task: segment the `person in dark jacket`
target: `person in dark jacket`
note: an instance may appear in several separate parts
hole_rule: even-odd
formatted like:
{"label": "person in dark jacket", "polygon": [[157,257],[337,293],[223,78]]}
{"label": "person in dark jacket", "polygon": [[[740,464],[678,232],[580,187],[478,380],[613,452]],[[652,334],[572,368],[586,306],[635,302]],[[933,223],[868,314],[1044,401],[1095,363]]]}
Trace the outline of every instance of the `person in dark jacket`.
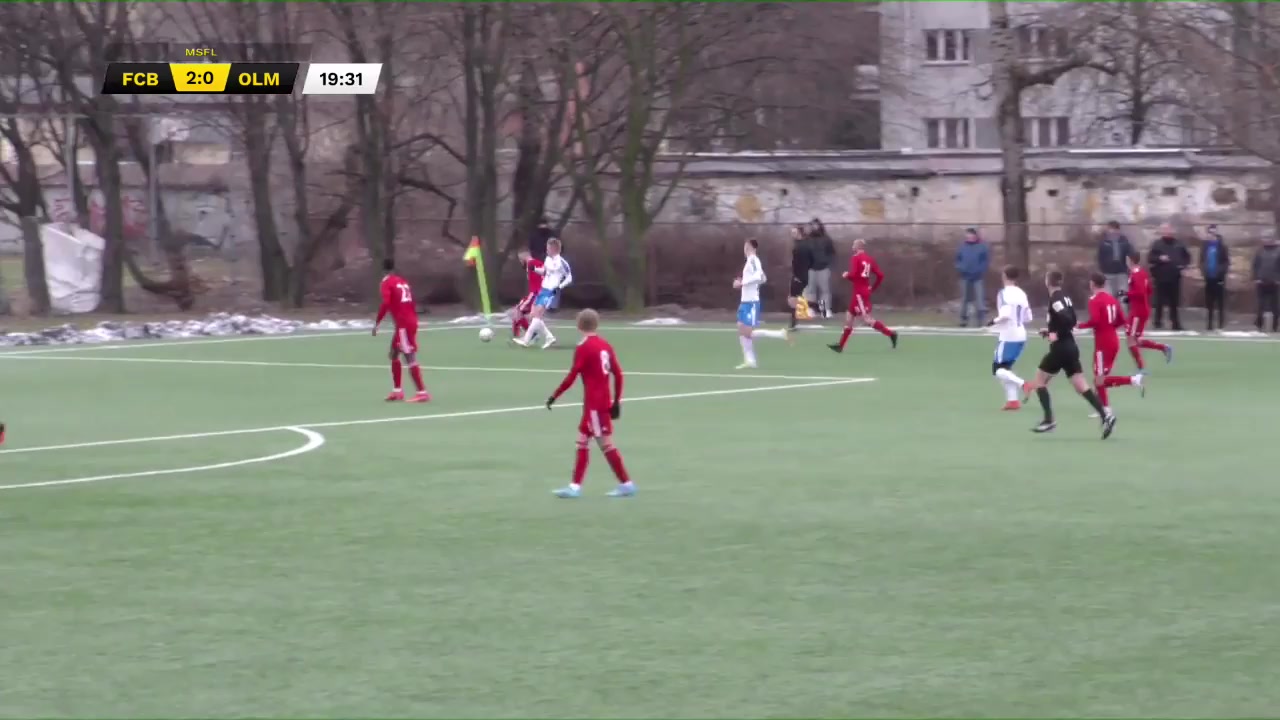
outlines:
{"label": "person in dark jacket", "polygon": [[1129,240],[1120,230],[1120,224],[1115,221],[1109,221],[1100,238],[1097,253],[1097,268],[1106,278],[1106,289],[1113,297],[1122,298],[1127,290],[1129,275],[1126,259],[1133,248]]}
{"label": "person in dark jacket", "polygon": [[1259,331],[1263,330],[1264,315],[1268,310],[1271,314],[1271,332],[1280,331],[1280,246],[1275,238],[1268,238],[1253,259],[1252,269],[1257,295],[1257,314],[1255,324]]}
{"label": "person in dark jacket", "polygon": [[788,296],[788,303],[791,311],[790,322],[790,329],[795,330],[797,325],[797,313],[799,301],[804,295],[807,287],[809,286],[812,268],[812,242],[805,227],[801,225],[794,225],[791,231],[792,255],[792,274]]}
{"label": "person in dark jacket", "polygon": [[1148,262],[1154,285],[1155,304],[1154,311],[1154,327],[1158,329],[1162,328],[1163,310],[1168,307],[1171,326],[1175,332],[1183,329],[1179,319],[1182,273],[1190,264],[1190,255],[1188,249],[1177,238],[1171,225],[1166,223],[1159,226],[1160,238],[1153,243],[1148,256]]}
{"label": "person in dark jacket", "polygon": [[809,226],[809,241],[811,257],[811,266],[806,294],[806,298],[811,304],[816,303],[823,318],[831,318],[831,272],[830,267],[835,255],[835,246],[820,219],[814,217]]}
{"label": "person in dark jacket", "polygon": [[1206,237],[1200,248],[1199,265],[1204,282],[1205,306],[1207,313],[1206,330],[1214,330],[1213,318],[1216,309],[1218,317],[1218,329],[1225,328],[1225,292],[1230,263],[1229,251],[1216,225],[1209,225],[1206,229]]}
{"label": "person in dark jacket", "polygon": [[965,230],[965,237],[955,256],[955,268],[960,278],[962,299],[960,309],[959,325],[964,328],[967,324],[969,307],[973,305],[975,309],[975,327],[984,327],[987,308],[985,304],[984,280],[989,268],[990,254],[988,248],[974,227]]}

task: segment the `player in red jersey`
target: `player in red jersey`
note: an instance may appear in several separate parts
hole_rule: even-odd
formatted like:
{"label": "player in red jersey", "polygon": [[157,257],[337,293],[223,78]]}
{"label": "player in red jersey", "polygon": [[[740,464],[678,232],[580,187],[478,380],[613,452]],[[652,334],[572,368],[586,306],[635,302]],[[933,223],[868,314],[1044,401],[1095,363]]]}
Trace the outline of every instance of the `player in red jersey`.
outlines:
{"label": "player in red jersey", "polygon": [[[594,437],[620,484],[608,496],[615,497],[628,497],[635,494],[635,487],[630,480],[621,455],[612,440],[612,422],[620,417],[623,386],[623,373],[614,350],[608,342],[596,334],[599,324],[599,317],[595,310],[587,309],[580,312],[577,318],[577,327],[584,337],[575,350],[573,364],[568,374],[545,404],[548,410],[581,376],[583,387],[583,413],[579,428],[572,480],[569,485],[553,492],[559,498],[576,498],[581,496],[581,485],[586,473],[589,460],[589,439]],[[610,394],[609,379],[611,375],[614,380],[614,393]]]}
{"label": "player in red jersey", "polygon": [[522,251],[518,256],[528,277],[528,293],[512,311],[513,321],[512,327],[513,337],[518,338],[528,329],[530,322],[530,315],[533,309],[535,300],[541,288],[543,275],[537,270],[543,267],[543,262],[531,256],[530,252]]}
{"label": "player in red jersey", "polygon": [[3,444],[5,437],[5,424],[2,422],[0,422],[0,444]]}
{"label": "player in red jersey", "polygon": [[1151,314],[1151,302],[1154,290],[1148,270],[1142,266],[1140,253],[1134,249],[1126,258],[1130,273],[1127,297],[1129,308],[1129,320],[1126,331],[1129,350],[1139,370],[1140,374],[1144,372],[1144,364],[1141,354],[1141,349],[1157,350],[1163,353],[1167,363],[1172,361],[1173,349],[1168,345],[1148,340],[1143,337],[1144,331]]}
{"label": "player in red jersey", "polygon": [[1106,291],[1106,277],[1100,273],[1093,273],[1089,279],[1091,295],[1088,305],[1089,320],[1078,325],[1078,329],[1092,329],[1094,336],[1094,348],[1093,365],[1094,385],[1098,398],[1105,409],[1109,412],[1108,388],[1131,385],[1139,387],[1145,396],[1142,375],[1128,376],[1111,376],[1120,347],[1117,329],[1126,326],[1126,320],[1119,301]]}
{"label": "player in red jersey", "polygon": [[389,357],[394,390],[385,399],[390,402],[403,400],[401,356],[409,368],[411,377],[417,389],[416,395],[408,401],[418,403],[429,402],[431,398],[425,387],[417,360],[417,348],[418,319],[410,284],[394,272],[394,262],[388,258],[384,263],[385,276],[381,283],[381,302],[372,333],[376,338],[379,324],[389,313],[395,325],[395,334],[391,343]]}
{"label": "player in red jersey", "polygon": [[898,341],[898,333],[890,329],[871,315],[872,310],[871,295],[883,283],[884,275],[876,262],[865,250],[865,239],[856,239],[853,244],[853,255],[850,260],[849,271],[844,273],[843,277],[852,283],[852,296],[846,317],[846,321],[839,342],[827,346],[832,350],[838,353],[842,352],[852,333],[855,318],[860,318],[864,324],[873,328],[890,339],[892,347],[896,348]]}

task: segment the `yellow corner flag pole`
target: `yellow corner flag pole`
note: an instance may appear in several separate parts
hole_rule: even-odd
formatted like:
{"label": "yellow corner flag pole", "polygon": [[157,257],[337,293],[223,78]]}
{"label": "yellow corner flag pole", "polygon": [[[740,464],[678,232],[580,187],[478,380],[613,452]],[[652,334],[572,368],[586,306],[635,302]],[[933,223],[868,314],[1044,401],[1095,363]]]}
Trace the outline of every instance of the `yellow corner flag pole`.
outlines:
{"label": "yellow corner flag pole", "polygon": [[480,295],[481,307],[487,323],[491,314],[491,308],[490,299],[487,287],[487,278],[484,268],[483,254],[481,249],[479,237],[473,237],[464,256],[465,263],[470,267],[475,268]]}

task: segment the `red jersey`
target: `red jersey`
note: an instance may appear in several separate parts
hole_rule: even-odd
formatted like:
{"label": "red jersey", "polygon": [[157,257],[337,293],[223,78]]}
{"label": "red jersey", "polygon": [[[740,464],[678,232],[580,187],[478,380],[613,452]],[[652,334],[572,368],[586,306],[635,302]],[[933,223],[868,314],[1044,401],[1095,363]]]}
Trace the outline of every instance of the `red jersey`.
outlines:
{"label": "red jersey", "polygon": [[389,314],[397,328],[415,328],[419,325],[416,310],[410,285],[401,277],[395,274],[388,274],[381,283],[381,302],[375,322],[376,326]]}
{"label": "red jersey", "polygon": [[1100,291],[1091,297],[1088,303],[1089,320],[1078,325],[1078,329],[1092,329],[1096,345],[1109,347],[1118,346],[1119,342],[1117,329],[1125,326],[1126,322],[1122,307],[1116,298],[1105,291]]}
{"label": "red jersey", "polygon": [[[613,349],[609,343],[599,336],[594,334],[584,337],[575,350],[573,364],[568,374],[552,396],[558,398],[572,386],[576,378],[581,376],[584,390],[584,410],[608,411],[615,401],[621,401],[623,386],[623,373]],[[609,376],[614,377],[615,391],[611,396],[609,385]]]}
{"label": "red jersey", "polygon": [[535,258],[531,258],[526,264],[526,269],[528,277],[528,293],[534,295],[540,292],[542,284],[543,275],[536,271],[543,267],[543,262]]}
{"label": "red jersey", "polygon": [[[851,259],[847,279],[852,283],[855,294],[866,295],[876,290],[884,280],[884,275],[873,258],[864,251],[853,255]],[[871,277],[875,277],[872,283]]]}
{"label": "red jersey", "polygon": [[1129,281],[1127,293],[1131,315],[1144,317],[1150,314],[1153,289],[1148,270],[1138,265],[1130,271]]}

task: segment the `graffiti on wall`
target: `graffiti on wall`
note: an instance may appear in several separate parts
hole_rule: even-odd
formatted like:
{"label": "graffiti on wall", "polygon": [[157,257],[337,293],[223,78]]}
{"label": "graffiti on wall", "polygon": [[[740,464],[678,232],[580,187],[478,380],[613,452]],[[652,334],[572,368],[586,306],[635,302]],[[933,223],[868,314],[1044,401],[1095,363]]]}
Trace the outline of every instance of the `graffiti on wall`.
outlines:
{"label": "graffiti on wall", "polygon": [[[233,199],[228,192],[165,190],[163,194],[164,207],[177,240],[194,247],[217,252],[230,249],[243,234],[238,232],[238,216]],[[130,190],[123,193],[124,236],[128,242],[145,242],[149,236],[149,215],[145,191]],[[66,189],[49,188],[44,191],[52,222],[76,223],[75,203]],[[105,208],[102,192],[94,190],[89,197],[89,230],[103,236],[105,228]],[[20,232],[16,218],[5,218],[6,222],[0,222],[0,250],[16,250],[20,245]]]}

